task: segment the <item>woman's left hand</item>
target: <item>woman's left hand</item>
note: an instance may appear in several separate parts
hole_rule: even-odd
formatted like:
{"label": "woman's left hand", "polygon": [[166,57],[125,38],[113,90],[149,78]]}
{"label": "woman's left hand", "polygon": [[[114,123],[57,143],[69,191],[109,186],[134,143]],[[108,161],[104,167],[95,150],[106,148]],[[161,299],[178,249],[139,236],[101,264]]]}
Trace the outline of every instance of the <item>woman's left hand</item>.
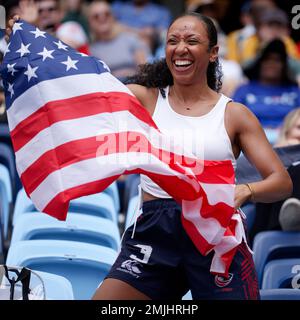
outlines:
{"label": "woman's left hand", "polygon": [[252,194],[250,190],[246,184],[239,184],[241,185],[236,185],[235,189],[234,204],[234,208],[237,209],[241,207],[243,203],[250,199]]}

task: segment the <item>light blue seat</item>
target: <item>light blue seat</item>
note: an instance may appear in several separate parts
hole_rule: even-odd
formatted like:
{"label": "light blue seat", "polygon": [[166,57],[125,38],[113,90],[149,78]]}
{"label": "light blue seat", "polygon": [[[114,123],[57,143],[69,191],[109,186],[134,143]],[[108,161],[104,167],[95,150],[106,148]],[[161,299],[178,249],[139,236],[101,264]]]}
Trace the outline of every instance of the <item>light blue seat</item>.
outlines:
{"label": "light blue seat", "polygon": [[3,264],[4,262],[4,247],[3,238],[4,240],[3,229],[2,217],[1,208],[1,196],[0,199],[0,264]]}
{"label": "light blue seat", "polygon": [[[138,195],[137,195],[133,197],[129,200],[129,202],[128,207],[125,220],[125,230],[134,223],[134,218],[135,212],[137,208],[138,202]],[[137,213],[140,214],[140,213],[141,212]]]}
{"label": "light blue seat", "polygon": [[[107,218],[117,223],[117,215],[113,199],[109,195],[105,193],[99,193],[95,194],[86,196],[75,199],[70,202],[69,211],[79,213],[96,216]],[[23,188],[18,193],[15,206],[13,218],[13,227],[18,217],[23,213],[37,211],[35,207],[30,198],[28,198]]]}
{"label": "light blue seat", "polygon": [[193,300],[192,295],[190,289],[182,298],[182,300]]}
{"label": "light blue seat", "polygon": [[74,300],[74,298],[72,286],[69,280],[64,277],[54,274],[39,271],[33,270],[31,270],[35,272],[40,276],[44,283],[46,300]]}
{"label": "light blue seat", "polygon": [[120,210],[120,202],[119,193],[117,185],[117,182],[113,182],[112,184],[108,186],[104,191],[103,189],[103,193],[105,193],[111,196],[114,202],[116,211],[118,213]]}
{"label": "light blue seat", "polygon": [[1,206],[0,210],[2,214],[3,232],[4,238],[6,239],[8,232],[8,225],[9,221],[10,207],[12,200],[12,191],[11,182],[8,169],[4,166],[5,165],[0,164],[0,197],[1,201],[0,202]]}
{"label": "light blue seat", "polygon": [[260,290],[261,300],[300,300],[300,290],[294,289],[268,289],[264,290]]}
{"label": "light blue seat", "polygon": [[254,253],[253,257],[260,287],[261,287],[263,274],[266,263],[269,261],[277,259],[300,258],[300,232],[269,231],[265,231],[257,234],[254,239],[253,245],[253,249]]}
{"label": "light blue seat", "polygon": [[72,214],[68,214],[66,221],[60,221],[46,214],[38,212],[33,212],[20,215],[20,216],[17,220],[12,233],[11,243],[23,240],[40,240],[45,239],[77,241],[95,244],[111,248],[117,251],[120,243],[120,235],[118,227],[115,223],[108,219],[76,213]]}
{"label": "light blue seat", "polygon": [[278,260],[273,260],[267,263],[264,270],[262,284],[262,289],[290,288],[291,289],[300,288],[300,259],[282,259]]}
{"label": "light blue seat", "polygon": [[71,282],[75,299],[91,299],[91,298],[99,284],[107,274],[115,260],[117,256],[117,252],[110,248],[82,242],[54,240],[26,240],[16,242],[11,245],[8,251],[6,264],[16,266],[24,266],[31,269],[60,275],[66,278]]}

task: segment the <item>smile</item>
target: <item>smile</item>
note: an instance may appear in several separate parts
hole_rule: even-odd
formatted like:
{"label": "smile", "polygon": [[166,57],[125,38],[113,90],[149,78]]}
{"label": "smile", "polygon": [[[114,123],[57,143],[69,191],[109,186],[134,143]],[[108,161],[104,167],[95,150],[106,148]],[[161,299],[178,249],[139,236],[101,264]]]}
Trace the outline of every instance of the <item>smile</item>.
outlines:
{"label": "smile", "polygon": [[193,64],[193,61],[187,60],[180,60],[178,59],[173,61],[173,65],[174,65],[176,70],[180,71],[184,71],[189,69]]}

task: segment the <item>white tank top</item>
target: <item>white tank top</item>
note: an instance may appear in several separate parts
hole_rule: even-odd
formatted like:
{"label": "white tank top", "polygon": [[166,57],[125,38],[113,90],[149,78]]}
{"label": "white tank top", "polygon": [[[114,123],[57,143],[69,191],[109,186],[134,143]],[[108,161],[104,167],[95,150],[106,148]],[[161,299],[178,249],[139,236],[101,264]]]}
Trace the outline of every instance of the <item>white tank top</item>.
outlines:
{"label": "white tank top", "polygon": [[[205,115],[196,117],[186,116],[175,112],[170,105],[168,97],[169,91],[169,86],[165,90],[165,99],[160,92],[157,101],[153,115],[153,119],[157,126],[163,134],[167,135],[170,139],[181,145],[183,144],[187,151],[194,154],[197,158],[207,160],[231,160],[234,168],[236,168],[236,160],[233,153],[230,139],[226,130],[224,118],[227,103],[232,100],[222,94],[214,107]],[[172,198],[168,194],[149,178],[145,175],[141,175],[141,188],[146,192],[158,198]]]}

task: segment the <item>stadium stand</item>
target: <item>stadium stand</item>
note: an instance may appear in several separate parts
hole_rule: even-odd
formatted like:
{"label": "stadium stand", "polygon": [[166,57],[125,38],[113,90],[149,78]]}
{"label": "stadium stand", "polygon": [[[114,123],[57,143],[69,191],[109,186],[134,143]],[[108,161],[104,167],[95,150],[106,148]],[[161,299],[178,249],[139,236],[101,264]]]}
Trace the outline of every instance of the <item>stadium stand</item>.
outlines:
{"label": "stadium stand", "polygon": [[115,250],[106,247],[85,243],[72,241],[50,240],[26,240],[15,242],[10,246],[7,257],[6,264],[16,266],[24,266],[33,270],[43,271],[60,275],[68,279],[72,284],[75,300],[90,299],[95,291],[98,285],[105,277],[116,258],[117,254]]}
{"label": "stadium stand", "polygon": [[300,232],[269,231],[268,231],[258,233],[254,239],[253,248],[254,254],[253,256],[256,269],[258,276],[259,284],[261,287],[263,275],[264,269],[268,261],[279,259],[296,258],[300,258]]}
{"label": "stadium stand", "polygon": [[94,244],[111,248],[117,251],[120,243],[120,234],[117,225],[109,219],[81,214],[68,214],[66,221],[60,221],[43,213],[37,212],[34,212],[19,216],[12,233],[11,244],[23,240],[40,240],[44,239],[76,241]]}

